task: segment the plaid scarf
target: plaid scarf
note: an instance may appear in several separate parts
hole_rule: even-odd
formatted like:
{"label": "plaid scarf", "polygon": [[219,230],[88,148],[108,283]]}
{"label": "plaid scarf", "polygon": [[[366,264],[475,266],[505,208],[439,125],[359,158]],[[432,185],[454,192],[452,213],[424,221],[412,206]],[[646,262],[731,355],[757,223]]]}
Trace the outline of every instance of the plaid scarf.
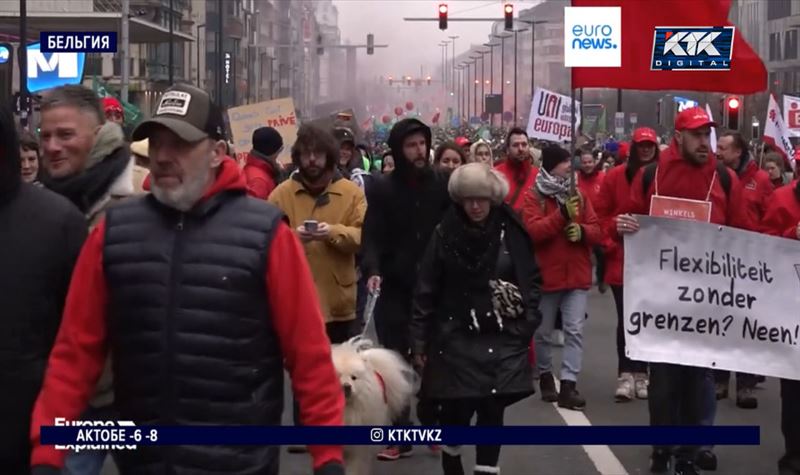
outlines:
{"label": "plaid scarf", "polygon": [[542,167],[537,175],[535,184],[536,190],[544,196],[553,197],[562,205],[565,203],[569,196],[570,187],[569,178],[558,177],[550,174]]}

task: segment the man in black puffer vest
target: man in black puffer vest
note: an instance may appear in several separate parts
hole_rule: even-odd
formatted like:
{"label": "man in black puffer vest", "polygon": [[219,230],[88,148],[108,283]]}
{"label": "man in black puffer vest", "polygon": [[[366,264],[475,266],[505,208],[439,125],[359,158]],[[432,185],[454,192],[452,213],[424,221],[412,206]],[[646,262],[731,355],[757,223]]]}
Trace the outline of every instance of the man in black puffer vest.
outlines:
{"label": "man in black puffer vest", "polygon": [[[246,184],[235,162],[225,155],[222,115],[203,90],[180,84],[164,92],[153,119],[143,122],[133,134],[134,141],[149,138],[152,194],[115,205],[92,232],[79,257],[59,332],[33,416],[33,474],[57,473],[65,454],[39,442],[40,426],[54,424],[54,417],[76,420],[88,402],[108,352],[112,354],[116,411],[121,419],[144,425],[280,425],[283,408],[284,364],[289,371],[304,425],[342,425],[344,401],[332,361],[314,284],[301,246],[277,209],[262,200],[246,197]],[[273,446],[139,446],[136,451],[120,452],[116,461],[121,474],[278,475],[280,450]],[[341,446],[312,446],[315,475],[343,475]]]}

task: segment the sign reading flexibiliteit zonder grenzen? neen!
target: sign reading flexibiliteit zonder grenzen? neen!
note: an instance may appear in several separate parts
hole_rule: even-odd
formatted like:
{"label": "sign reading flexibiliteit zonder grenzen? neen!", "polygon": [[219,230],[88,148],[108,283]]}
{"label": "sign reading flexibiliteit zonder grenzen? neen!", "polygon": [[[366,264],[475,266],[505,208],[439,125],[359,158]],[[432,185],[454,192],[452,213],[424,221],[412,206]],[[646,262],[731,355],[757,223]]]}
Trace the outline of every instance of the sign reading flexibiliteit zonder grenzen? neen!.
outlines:
{"label": "sign reading flexibiliteit zonder grenzen? neen!", "polygon": [[752,373],[792,379],[800,379],[800,319],[797,314],[800,302],[800,258],[800,242],[707,223],[639,216],[640,231],[625,238],[624,304],[626,355],[634,360],[677,364]]}
{"label": "sign reading flexibiliteit zonder grenzen? neen!", "polygon": [[40,32],[40,51],[44,53],[113,53],[117,52],[117,32],[112,31],[108,32]]}
{"label": "sign reading flexibiliteit zonder grenzen? neen!", "polygon": [[691,27],[655,27],[653,43],[651,70],[676,71],[703,71],[710,70],[729,71],[733,50],[735,27],[729,26],[699,26]]}

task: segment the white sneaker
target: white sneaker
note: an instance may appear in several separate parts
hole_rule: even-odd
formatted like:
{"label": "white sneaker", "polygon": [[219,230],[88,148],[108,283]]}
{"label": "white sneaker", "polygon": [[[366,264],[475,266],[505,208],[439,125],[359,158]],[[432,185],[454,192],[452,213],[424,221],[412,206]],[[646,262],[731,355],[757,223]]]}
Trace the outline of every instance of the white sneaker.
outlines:
{"label": "white sneaker", "polygon": [[615,398],[617,402],[627,402],[634,399],[634,379],[632,373],[623,373],[618,377],[617,388],[615,394]]}
{"label": "white sneaker", "polygon": [[638,399],[648,399],[648,391],[649,381],[647,373],[635,373],[634,378],[635,394]]}

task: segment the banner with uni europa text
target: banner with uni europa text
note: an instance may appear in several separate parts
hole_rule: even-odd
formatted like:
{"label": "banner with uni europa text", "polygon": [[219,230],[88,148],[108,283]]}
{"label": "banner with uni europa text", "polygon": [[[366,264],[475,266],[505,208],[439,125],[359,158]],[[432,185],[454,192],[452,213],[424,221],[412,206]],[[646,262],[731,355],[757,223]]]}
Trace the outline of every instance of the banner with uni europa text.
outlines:
{"label": "banner with uni europa text", "polygon": [[[533,98],[527,130],[529,137],[560,143],[572,141],[571,112],[571,97],[536,87]],[[576,119],[575,128],[576,134],[581,121],[580,102],[576,101]]]}
{"label": "banner with uni europa text", "polygon": [[640,231],[625,238],[624,307],[626,355],[635,360],[670,363],[751,373],[800,380],[800,313],[800,242],[707,223],[639,216]]}

